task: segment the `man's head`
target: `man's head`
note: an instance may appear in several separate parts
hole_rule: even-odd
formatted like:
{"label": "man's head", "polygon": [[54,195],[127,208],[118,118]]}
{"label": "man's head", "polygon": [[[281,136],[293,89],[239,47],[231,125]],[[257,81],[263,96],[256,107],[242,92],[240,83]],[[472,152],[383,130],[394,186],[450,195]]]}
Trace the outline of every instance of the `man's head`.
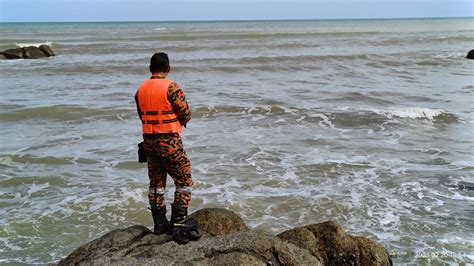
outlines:
{"label": "man's head", "polygon": [[150,67],[149,65],[150,71],[151,73],[162,72],[169,72],[170,70],[169,59],[167,54],[165,53],[155,53],[151,58],[150,63]]}

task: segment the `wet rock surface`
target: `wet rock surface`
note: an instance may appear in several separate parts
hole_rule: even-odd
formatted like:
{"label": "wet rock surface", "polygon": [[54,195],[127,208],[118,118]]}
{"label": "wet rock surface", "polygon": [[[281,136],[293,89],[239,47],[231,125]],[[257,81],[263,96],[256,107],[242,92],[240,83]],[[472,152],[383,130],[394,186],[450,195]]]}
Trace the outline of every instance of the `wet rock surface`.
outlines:
{"label": "wet rock surface", "polygon": [[171,265],[175,264],[198,265],[390,265],[390,260],[386,249],[376,242],[367,238],[348,235],[340,226],[331,221],[290,229],[276,236],[261,231],[249,230],[242,219],[233,212],[223,209],[203,209],[189,215],[197,220],[201,227],[202,238],[184,245],[180,245],[173,241],[171,235],[154,235],[147,227],[138,225],[112,231],[99,238],[80,247],[58,263],[61,265],[102,265],[106,264],[131,265]]}

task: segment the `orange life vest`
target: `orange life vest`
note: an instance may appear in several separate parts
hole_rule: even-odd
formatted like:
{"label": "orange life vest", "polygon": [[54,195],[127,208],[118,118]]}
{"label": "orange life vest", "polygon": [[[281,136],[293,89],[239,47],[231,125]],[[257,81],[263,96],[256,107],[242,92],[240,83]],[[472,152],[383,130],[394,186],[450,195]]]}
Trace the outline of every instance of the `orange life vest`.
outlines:
{"label": "orange life vest", "polygon": [[142,123],[143,134],[178,133],[182,131],[182,127],[178,120],[177,114],[174,111],[171,104],[168,100],[168,89],[173,80],[152,78],[144,81],[137,91],[137,105]]}

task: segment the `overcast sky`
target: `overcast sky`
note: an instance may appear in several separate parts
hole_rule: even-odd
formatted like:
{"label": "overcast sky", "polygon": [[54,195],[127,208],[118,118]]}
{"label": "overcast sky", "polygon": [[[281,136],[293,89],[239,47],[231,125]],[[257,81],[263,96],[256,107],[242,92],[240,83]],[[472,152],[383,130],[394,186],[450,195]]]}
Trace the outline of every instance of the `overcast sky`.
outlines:
{"label": "overcast sky", "polygon": [[177,21],[200,20],[256,20],[279,19],[332,19],[355,18],[402,18],[425,17],[472,17],[474,13],[474,0],[292,0],[179,0],[71,0],[0,0],[0,22],[40,22],[73,21]]}

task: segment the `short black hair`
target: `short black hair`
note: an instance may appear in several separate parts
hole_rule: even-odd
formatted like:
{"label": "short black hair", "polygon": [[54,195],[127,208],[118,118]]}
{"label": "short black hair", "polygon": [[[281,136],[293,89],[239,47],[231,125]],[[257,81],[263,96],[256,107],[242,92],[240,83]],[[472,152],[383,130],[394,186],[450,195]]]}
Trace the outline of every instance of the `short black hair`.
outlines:
{"label": "short black hair", "polygon": [[151,57],[150,64],[149,69],[150,67],[150,72],[154,73],[155,72],[169,72],[170,68],[169,63],[169,59],[167,54],[162,52],[158,53],[156,53]]}

